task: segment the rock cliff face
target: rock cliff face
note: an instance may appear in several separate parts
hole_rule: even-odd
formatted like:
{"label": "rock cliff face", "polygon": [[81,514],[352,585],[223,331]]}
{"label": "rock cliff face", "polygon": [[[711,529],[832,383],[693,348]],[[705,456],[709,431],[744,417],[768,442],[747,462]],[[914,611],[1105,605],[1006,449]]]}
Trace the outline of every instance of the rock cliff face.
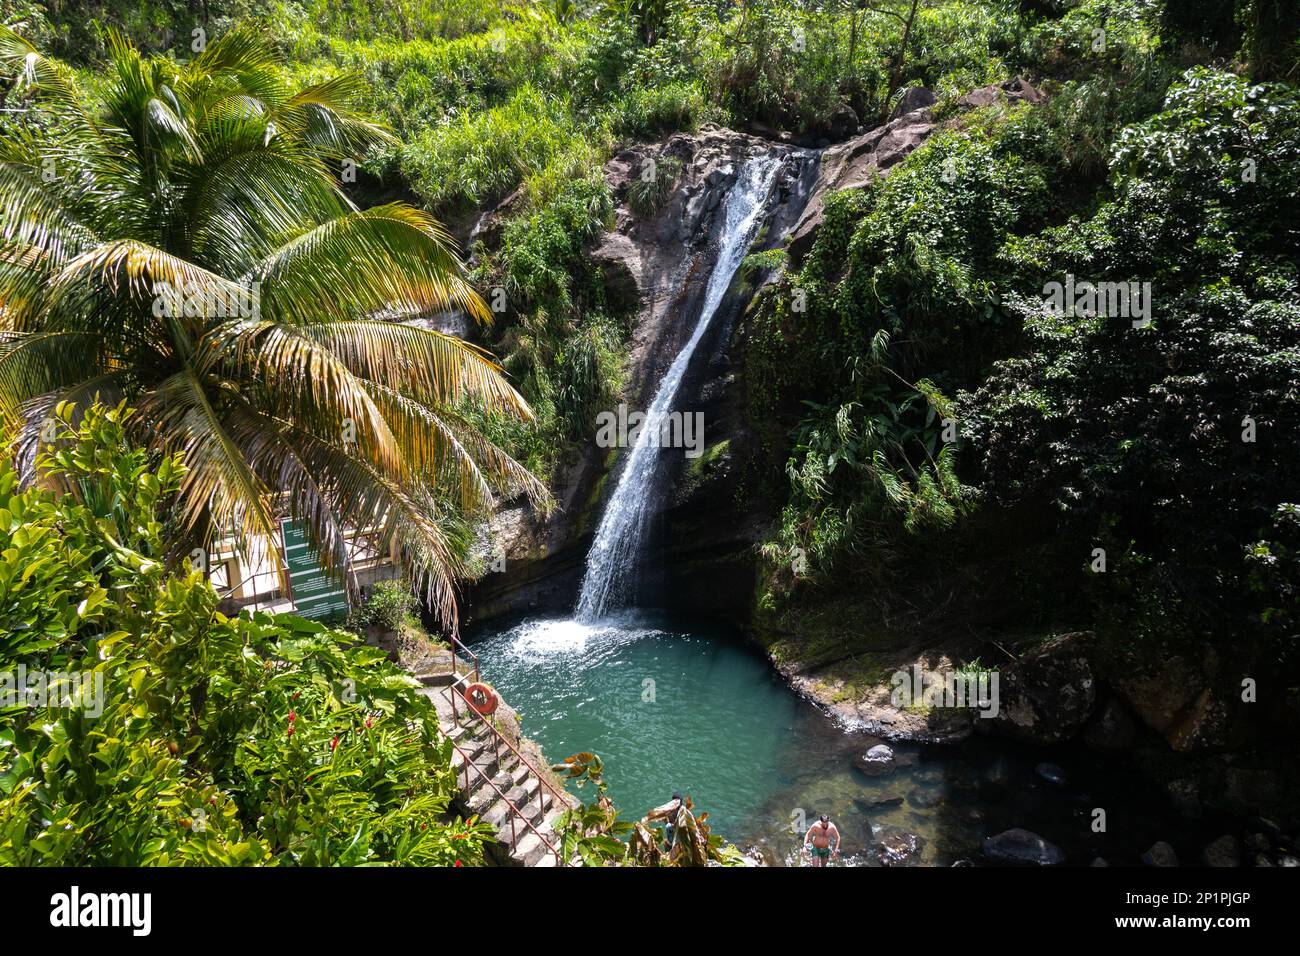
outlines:
{"label": "rock cliff face", "polygon": [[[793,227],[813,187],[818,166],[816,153],[706,124],[697,135],[676,134],[662,143],[635,147],[619,153],[606,165],[606,179],[616,200],[616,224],[590,252],[605,279],[607,294],[617,303],[634,306],[637,315],[630,345],[624,400],[631,411],[646,409],[661,378],[693,330],[717,252],[722,202],[744,161],[760,154],[778,157],[783,163],[754,250],[777,246]],[[555,490],[559,505],[555,515],[543,522],[523,508],[505,509],[495,518],[493,532],[504,548],[504,570],[485,575],[468,593],[469,619],[479,621],[502,614],[563,612],[572,608],[585,566],[584,560],[603,501],[618,473],[619,451],[598,449],[593,438]],[[737,316],[753,287],[739,276],[696,351],[696,359],[682,383],[680,411],[703,413],[708,451],[701,459],[685,459],[681,451],[665,450],[690,472],[725,473],[725,455],[721,454],[742,424],[728,351]],[[670,523],[662,514],[652,532],[642,601],[685,608],[693,603],[666,599],[672,589]],[[758,530],[755,522],[744,528],[729,524],[715,527],[709,539],[687,542],[690,554],[748,551]],[[648,215],[635,212],[631,192],[653,167],[656,175],[676,176],[658,208]],[[681,467],[665,469],[665,487],[655,490],[666,501],[683,471]],[[753,587],[737,577],[736,592],[747,602]]]}
{"label": "rock cliff face", "polygon": [[[915,88],[904,97],[890,120],[819,152],[706,124],[696,135],[677,134],[660,143],[632,147],[611,158],[604,173],[616,201],[616,224],[591,251],[612,301],[635,309],[624,399],[631,410],[645,410],[660,379],[694,328],[704,290],[716,259],[721,203],[744,160],[756,155],[778,156],[784,164],[754,251],[785,248],[789,265],[798,265],[815,240],[829,192],[860,187],[895,166],[930,135],[936,125],[930,91]],[[651,534],[640,599],[642,603],[722,616],[734,622],[749,620],[755,588],[755,545],[780,503],[758,500],[739,484],[749,457],[757,452],[744,419],[744,307],[771,271],[742,270],[699,347],[680,391],[679,411],[704,414],[706,449],[702,457],[687,459],[678,452],[655,495],[663,504]],[[467,592],[467,620],[480,621],[507,613],[561,613],[572,608],[581,581],[591,535],[620,464],[618,454],[597,448],[593,439],[554,490],[560,507],[545,522],[521,508],[506,509],[493,524],[504,550],[504,570],[487,574]],[[656,173],[681,168],[656,211],[639,215],[631,196],[653,162]],[[1035,89],[1017,80],[971,92],[958,103],[959,110],[985,106],[999,100],[1039,100]],[[475,235],[491,235],[512,202],[510,198],[478,219]]]}

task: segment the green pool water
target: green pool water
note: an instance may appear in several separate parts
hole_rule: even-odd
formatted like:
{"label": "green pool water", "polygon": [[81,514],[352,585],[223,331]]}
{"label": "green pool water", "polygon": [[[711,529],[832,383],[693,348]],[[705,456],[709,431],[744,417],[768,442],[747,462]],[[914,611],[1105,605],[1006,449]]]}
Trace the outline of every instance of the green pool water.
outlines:
{"label": "green pool water", "polygon": [[[1205,834],[1199,826],[1194,833],[1137,774],[1078,748],[1027,748],[979,735],[960,747],[936,748],[894,743],[900,766],[890,775],[870,778],[853,767],[853,757],[878,741],[839,725],[788,687],[750,646],[715,625],[639,611],[590,625],[567,619],[530,620],[468,636],[485,675],[521,715],[523,728],[553,762],[586,749],[604,759],[610,796],[626,818],[636,819],[679,789],[709,814],[716,831],[775,865],[801,862],[792,823],[827,812],[843,832],[845,864],[880,865],[882,837],[916,848],[903,859],[904,865],[949,865],[961,859],[979,861],[982,838],[1014,826],[1033,830],[1067,850],[1069,862],[1085,865],[1097,856],[1130,861],[1159,838],[1191,853]],[[1054,761],[1067,772],[1068,787],[1053,787],[1034,771],[1041,761]],[[1107,808],[1107,832],[1092,832],[1092,809]]]}

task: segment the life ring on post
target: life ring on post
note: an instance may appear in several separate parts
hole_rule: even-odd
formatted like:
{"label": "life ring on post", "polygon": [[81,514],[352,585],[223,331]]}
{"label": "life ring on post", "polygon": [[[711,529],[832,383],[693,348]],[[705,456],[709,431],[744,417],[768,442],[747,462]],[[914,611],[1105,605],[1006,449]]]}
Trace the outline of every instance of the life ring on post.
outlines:
{"label": "life ring on post", "polygon": [[489,716],[496,711],[500,703],[500,697],[488,684],[476,682],[468,685],[463,692],[463,696],[468,706],[481,716]]}

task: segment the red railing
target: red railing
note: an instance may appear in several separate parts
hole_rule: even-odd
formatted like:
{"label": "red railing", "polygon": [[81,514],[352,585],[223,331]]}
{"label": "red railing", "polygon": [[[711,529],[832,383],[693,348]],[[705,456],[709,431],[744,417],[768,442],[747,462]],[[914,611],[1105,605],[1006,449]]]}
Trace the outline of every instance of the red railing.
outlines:
{"label": "red railing", "polygon": [[469,788],[469,779],[468,768],[472,767],[478,773],[506,807],[511,829],[511,852],[518,846],[518,830],[517,821],[522,823],[536,836],[547,851],[555,856],[558,865],[565,865],[563,858],[551,843],[493,782],[490,775],[475,764],[468,754],[453,741],[451,741],[454,750],[460,754],[465,768],[466,792]]}
{"label": "red railing", "polygon": [[[549,791],[561,807],[568,807],[568,798],[548,781],[546,777],[504,736],[491,720],[476,711],[463,699],[461,687],[471,682],[479,682],[481,678],[478,657],[457,639],[451,637],[452,683],[441,690],[451,705],[454,726],[467,728],[475,726],[474,720],[489,731],[497,766],[500,767],[502,743],[538,781],[537,798],[540,820],[546,817],[545,792]],[[555,856],[558,865],[563,866],[568,864],[550,841],[537,830],[523,813],[492,781],[482,769],[474,764],[474,768],[506,805],[511,822],[512,846],[517,842],[516,818],[521,821],[538,837],[549,852]],[[457,675],[458,652],[462,652],[473,664],[463,675]],[[453,746],[461,755],[467,768],[472,762],[466,753],[453,741]],[[465,791],[469,790],[468,768],[465,773]],[[461,722],[462,712],[470,719],[468,725]]]}

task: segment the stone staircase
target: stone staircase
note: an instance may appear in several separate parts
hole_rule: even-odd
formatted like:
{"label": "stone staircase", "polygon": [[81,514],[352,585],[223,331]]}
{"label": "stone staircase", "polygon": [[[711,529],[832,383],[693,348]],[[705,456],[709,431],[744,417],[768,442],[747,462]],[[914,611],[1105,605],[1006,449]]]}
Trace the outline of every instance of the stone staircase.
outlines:
{"label": "stone staircase", "polygon": [[551,847],[558,848],[554,828],[555,819],[568,808],[504,740],[493,733],[486,721],[468,715],[464,703],[458,704],[459,720],[453,710],[448,694],[455,692],[444,686],[430,686],[421,691],[435,704],[443,731],[455,746],[451,760],[460,792],[460,805],[466,815],[475,815],[495,828],[498,844],[488,848],[488,853],[499,865],[549,867],[558,866],[558,860]]}

